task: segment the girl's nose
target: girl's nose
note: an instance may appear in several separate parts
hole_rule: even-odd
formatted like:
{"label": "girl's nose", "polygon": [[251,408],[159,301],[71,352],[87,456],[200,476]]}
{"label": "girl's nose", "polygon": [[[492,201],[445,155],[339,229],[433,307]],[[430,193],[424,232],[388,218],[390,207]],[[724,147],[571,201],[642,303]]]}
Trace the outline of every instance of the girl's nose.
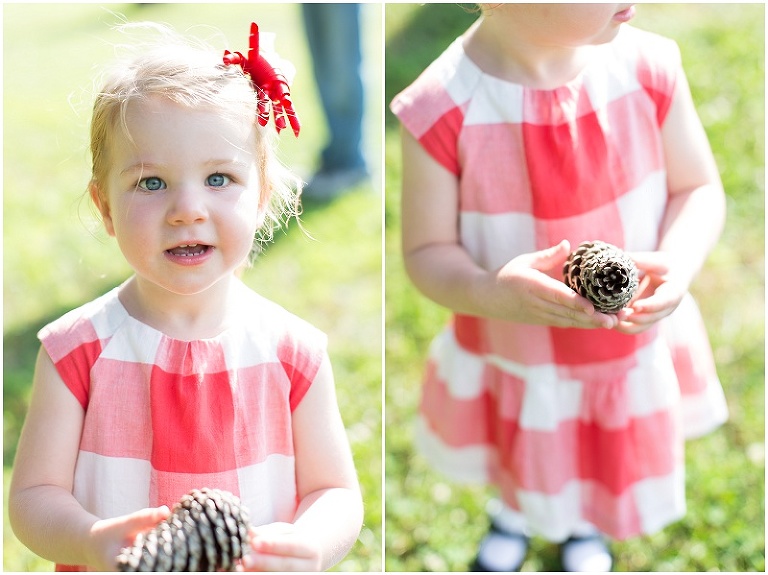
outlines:
{"label": "girl's nose", "polygon": [[194,186],[188,186],[178,187],[171,196],[171,202],[168,211],[168,222],[173,225],[188,224],[205,221],[209,215],[205,204],[204,191]]}

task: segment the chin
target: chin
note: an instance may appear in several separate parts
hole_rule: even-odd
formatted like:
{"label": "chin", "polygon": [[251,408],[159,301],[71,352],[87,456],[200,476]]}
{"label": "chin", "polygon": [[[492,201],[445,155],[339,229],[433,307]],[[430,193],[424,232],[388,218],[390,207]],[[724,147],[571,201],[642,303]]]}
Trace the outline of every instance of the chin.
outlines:
{"label": "chin", "polygon": [[599,45],[608,43],[614,40],[618,34],[621,28],[621,25],[615,25],[610,27],[595,37],[590,43],[592,45]]}
{"label": "chin", "polygon": [[166,279],[159,281],[156,285],[168,292],[180,296],[195,296],[203,294],[216,287],[222,285],[222,281],[231,278],[233,274],[226,274],[225,276],[214,278],[190,278],[185,280],[175,281],[169,281]]}

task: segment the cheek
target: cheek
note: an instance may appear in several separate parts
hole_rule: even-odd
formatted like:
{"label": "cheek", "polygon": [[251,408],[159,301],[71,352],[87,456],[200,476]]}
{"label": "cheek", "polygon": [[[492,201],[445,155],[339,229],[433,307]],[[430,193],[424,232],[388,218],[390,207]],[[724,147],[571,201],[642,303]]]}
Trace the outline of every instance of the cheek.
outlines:
{"label": "cheek", "polygon": [[110,223],[113,230],[113,235],[119,239],[123,238],[129,241],[133,241],[132,238],[149,238],[155,235],[157,227],[157,222],[158,216],[140,202],[136,202],[131,198],[125,198],[121,201],[112,204]]}
{"label": "cheek", "polygon": [[245,236],[250,236],[251,241],[260,226],[264,223],[264,213],[259,196],[256,194],[245,194],[237,203],[233,211],[236,222],[232,227],[233,231],[237,229],[239,233]]}
{"label": "cheek", "polygon": [[613,4],[608,5],[594,4],[586,4],[580,5],[574,4],[575,15],[571,21],[572,25],[572,30],[574,34],[583,38],[588,38],[603,31],[611,22],[613,15],[616,11]]}
{"label": "cheek", "polygon": [[542,34],[553,41],[569,45],[581,45],[592,40],[595,36],[601,34],[608,26],[616,9],[617,4],[574,4],[525,4],[523,9],[528,11],[529,20],[533,21]]}

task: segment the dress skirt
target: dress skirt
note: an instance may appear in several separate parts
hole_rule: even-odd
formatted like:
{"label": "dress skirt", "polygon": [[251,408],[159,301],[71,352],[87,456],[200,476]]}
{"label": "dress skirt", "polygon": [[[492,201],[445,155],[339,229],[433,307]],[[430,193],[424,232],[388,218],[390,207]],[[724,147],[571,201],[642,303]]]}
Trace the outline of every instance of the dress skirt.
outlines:
{"label": "dress skirt", "polygon": [[702,323],[695,302],[689,297],[658,330],[651,330],[637,341],[638,349],[625,359],[565,366],[553,364],[524,365],[498,355],[478,353],[461,345],[456,326],[466,319],[458,317],[432,342],[416,432],[418,446],[434,467],[459,481],[494,483],[504,503],[525,516],[531,531],[553,541],[562,541],[583,521],[588,521],[612,538],[621,539],[657,531],[685,515],[684,466],[684,437],[698,436],[715,428],[727,419],[727,409],[705,332],[694,329]]}

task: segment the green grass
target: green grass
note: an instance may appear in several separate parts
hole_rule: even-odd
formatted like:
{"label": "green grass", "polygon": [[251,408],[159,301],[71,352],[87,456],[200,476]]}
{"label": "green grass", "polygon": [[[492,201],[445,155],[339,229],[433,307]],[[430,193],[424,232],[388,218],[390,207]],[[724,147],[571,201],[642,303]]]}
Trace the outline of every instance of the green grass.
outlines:
{"label": "green grass", "polygon": [[[659,534],[616,544],[617,571],[764,571],[764,5],[640,5],[635,25],[675,38],[679,42],[694,97],[712,144],[728,197],[728,222],[722,238],[693,289],[705,316],[731,413],[729,424],[709,436],[688,443],[686,457],[688,516]],[[427,346],[448,314],[415,291],[403,273],[399,247],[399,193],[400,157],[396,119],[388,112],[385,123],[386,192],[385,215],[386,252],[385,365],[386,374],[385,461],[385,523],[386,569],[390,571],[461,571],[467,568],[487,527],[484,506],[492,491],[484,487],[458,485],[433,472],[413,450],[411,428],[419,396],[419,385]],[[385,103],[407,84],[477,17],[472,11],[453,4],[391,4],[385,10]],[[560,570],[554,547],[534,539],[524,571]]]}
{"label": "green grass", "polygon": [[[327,133],[310,68],[310,61],[297,4],[218,4],[96,5],[92,4],[4,5],[4,405],[4,501],[19,432],[25,413],[37,345],[35,333],[42,325],[121,282],[130,272],[113,241],[101,231],[83,194],[89,175],[87,136],[94,74],[115,55],[111,44],[121,41],[110,29],[120,13],[130,20],[151,20],[169,23],[177,30],[210,39],[222,49],[245,50],[250,21],[258,21],[262,30],[277,32],[276,49],[297,66],[292,95],[303,126],[299,140],[285,132],[280,139],[280,156],[303,176],[310,174]],[[358,188],[326,204],[306,204],[302,221],[312,240],[293,222],[245,274],[245,281],[260,293],[306,319],[328,334],[340,405],[355,458],[366,507],[365,526],[354,549],[334,571],[379,571],[382,567],[382,332],[382,196],[379,188],[381,147],[381,6],[371,5],[363,8],[365,79],[367,89],[366,148],[375,182]],[[51,570],[52,564],[31,554],[14,538],[4,511],[3,566],[6,571]],[[213,30],[221,31],[231,45],[215,40]]]}

